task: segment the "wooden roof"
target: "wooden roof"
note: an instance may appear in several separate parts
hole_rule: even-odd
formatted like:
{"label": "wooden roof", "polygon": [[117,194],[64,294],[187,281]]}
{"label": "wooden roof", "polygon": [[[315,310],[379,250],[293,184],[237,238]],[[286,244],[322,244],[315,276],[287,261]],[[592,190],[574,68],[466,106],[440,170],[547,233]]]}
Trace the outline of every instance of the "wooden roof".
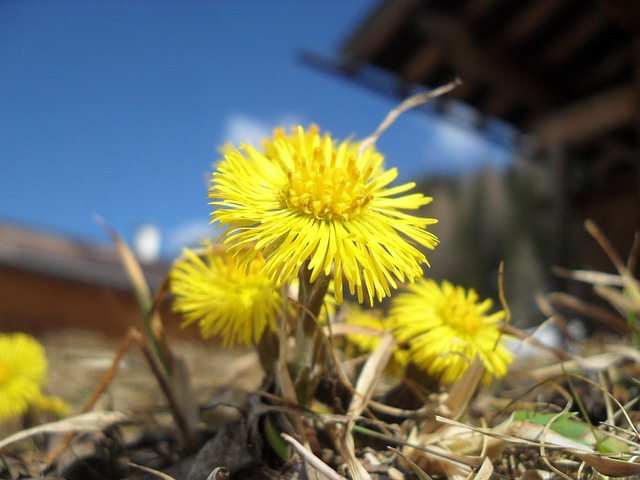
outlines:
{"label": "wooden roof", "polygon": [[403,97],[412,86],[436,87],[460,76],[464,84],[449,95],[475,107],[484,115],[504,119],[525,132],[534,133],[543,146],[562,146],[571,148],[583,156],[614,157],[624,163],[637,161],[637,132],[640,115],[640,1],[616,0],[383,0],[342,46],[339,62],[341,72],[362,81],[371,71],[370,67],[395,75],[396,83],[388,93]]}
{"label": "wooden roof", "polygon": [[[105,287],[132,292],[131,282],[126,273],[115,247],[83,241],[66,236],[25,227],[0,221],[0,267],[7,267],[85,284]],[[151,287],[155,288],[160,284],[170,265],[168,262],[159,261],[143,264],[145,276]]]}

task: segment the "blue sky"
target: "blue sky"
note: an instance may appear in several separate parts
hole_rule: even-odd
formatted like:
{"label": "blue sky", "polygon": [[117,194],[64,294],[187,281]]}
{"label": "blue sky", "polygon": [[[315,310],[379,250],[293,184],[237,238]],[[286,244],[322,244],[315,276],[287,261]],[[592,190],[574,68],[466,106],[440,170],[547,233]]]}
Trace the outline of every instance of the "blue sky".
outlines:
{"label": "blue sky", "polygon": [[[157,223],[163,234],[163,252],[172,255],[206,228],[209,211],[206,197],[207,175],[218,156],[218,147],[227,141],[254,141],[278,125],[317,123],[337,137],[366,137],[397,102],[342,78],[301,63],[299,54],[307,50],[329,57],[336,56],[342,42],[376,4],[370,0],[253,0],[200,1],[86,0],[66,1],[4,0],[0,8],[0,219],[90,240],[105,241],[107,237],[92,215],[100,214],[129,240],[142,222]],[[403,181],[431,172],[462,172],[487,161],[503,165],[509,154],[465,128],[419,112],[410,112],[393,125],[378,142],[378,148],[387,156],[387,167],[398,167]]]}

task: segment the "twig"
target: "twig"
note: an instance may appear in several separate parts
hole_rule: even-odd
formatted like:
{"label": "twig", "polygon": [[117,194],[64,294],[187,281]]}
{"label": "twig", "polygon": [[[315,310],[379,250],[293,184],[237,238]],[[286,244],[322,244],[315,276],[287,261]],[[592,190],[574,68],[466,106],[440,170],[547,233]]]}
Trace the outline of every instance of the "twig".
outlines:
{"label": "twig", "polygon": [[433,98],[443,95],[451,91],[462,83],[461,79],[457,78],[445,85],[430,91],[417,94],[410,97],[405,100],[398,106],[388,113],[386,117],[374,132],[362,142],[358,152],[358,158],[370,147],[374,145],[377,140],[381,135],[401,114],[410,109],[427,102]]}

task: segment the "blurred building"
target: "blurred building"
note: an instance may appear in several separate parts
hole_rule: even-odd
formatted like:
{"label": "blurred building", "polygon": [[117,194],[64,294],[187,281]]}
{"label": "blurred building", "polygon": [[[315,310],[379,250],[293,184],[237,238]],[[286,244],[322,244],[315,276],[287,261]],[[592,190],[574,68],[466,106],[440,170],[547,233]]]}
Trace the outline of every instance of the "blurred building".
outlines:
{"label": "blurred building", "polygon": [[[111,336],[123,336],[133,325],[143,330],[143,320],[133,289],[114,247],[81,241],[63,235],[31,229],[7,223],[0,223],[0,331],[22,331],[38,335],[58,330],[78,328],[95,330]],[[171,266],[166,262],[156,261],[143,263],[144,273],[152,291],[160,285]],[[180,319],[172,313],[168,304],[162,306],[162,316],[169,331],[178,334]],[[188,331],[180,335],[192,335]]]}
{"label": "blurred building", "polygon": [[495,118],[507,121],[521,131],[521,155],[529,155],[549,165],[544,180],[551,191],[550,203],[546,207],[554,216],[548,241],[553,247],[553,262],[561,265],[599,268],[610,264],[581,226],[585,218],[593,218],[624,257],[629,252],[635,230],[640,228],[640,154],[638,138],[640,130],[640,1],[617,0],[382,0],[343,43],[337,58],[328,60],[308,55],[308,60],[400,100],[413,93],[442,85],[459,76],[463,83],[445,98],[436,100],[436,108],[444,114],[455,115],[457,101],[472,106],[477,113],[471,120],[480,132]]}

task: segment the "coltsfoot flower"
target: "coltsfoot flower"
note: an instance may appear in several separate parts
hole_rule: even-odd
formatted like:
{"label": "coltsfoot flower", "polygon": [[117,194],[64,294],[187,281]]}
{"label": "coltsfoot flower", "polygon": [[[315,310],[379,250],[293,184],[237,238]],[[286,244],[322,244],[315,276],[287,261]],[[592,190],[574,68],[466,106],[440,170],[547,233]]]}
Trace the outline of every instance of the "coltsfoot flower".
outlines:
{"label": "coltsfoot flower", "polygon": [[[359,353],[370,353],[374,351],[380,342],[380,337],[383,332],[393,330],[390,318],[385,318],[382,311],[377,309],[363,309],[358,305],[350,303],[345,303],[342,308],[342,314],[345,324],[360,327],[365,327],[366,331],[348,334],[346,337],[348,343],[354,346]],[[407,351],[397,347],[393,350],[391,366],[394,371],[403,368],[407,363]]]}
{"label": "coltsfoot flower", "polygon": [[23,333],[14,333],[10,334],[0,334],[0,421],[24,414],[28,409],[41,395],[41,389],[46,377],[48,364],[43,346],[31,336]]}
{"label": "coltsfoot flower", "polygon": [[40,395],[33,401],[33,405],[38,411],[46,412],[57,418],[61,418],[69,415],[72,410],[69,404],[59,397],[46,395]]}
{"label": "coltsfoot flower", "polygon": [[477,355],[485,366],[486,371],[484,380],[488,381],[492,377],[503,377],[514,355],[505,348],[504,339],[498,325],[505,317],[504,310],[489,314],[492,307],[491,298],[480,302],[477,293],[472,289],[466,290],[447,281],[439,285],[433,280],[422,279],[409,286],[409,291],[398,295],[392,299],[390,313],[394,322],[394,333],[398,341],[408,344],[410,361],[444,384],[452,383],[460,378]]}
{"label": "coltsfoot flower", "polygon": [[273,138],[265,142],[264,153],[244,144],[241,151],[225,151],[225,156],[214,173],[209,193],[213,207],[212,220],[226,227],[225,242],[241,264],[248,265],[262,251],[266,260],[262,271],[278,283],[290,281],[297,276],[303,265],[311,271],[310,281],[314,282],[322,274],[329,276],[333,272],[337,302],[342,303],[344,278],[352,294],[357,293],[358,302],[363,303],[365,291],[370,303],[390,295],[399,282],[412,281],[423,276],[422,264],[428,264],[425,256],[415,244],[431,249],[437,244],[437,238],[425,229],[437,220],[408,214],[405,210],[416,210],[433,200],[419,193],[400,195],[415,187],[414,182],[394,187],[388,186],[397,176],[397,169],[383,169],[383,156],[372,147],[359,154],[359,143],[347,141],[337,142],[314,126],[306,130],[299,126],[288,137],[283,130],[276,130]]}
{"label": "coltsfoot flower", "polygon": [[181,312],[185,319],[182,327],[195,323],[199,325],[203,337],[217,336],[221,338],[224,347],[231,347],[238,343],[247,345],[256,344],[260,341],[265,329],[276,330],[278,316],[281,312],[283,304],[281,293],[272,280],[260,272],[264,265],[264,260],[261,255],[255,255],[247,268],[240,269],[230,256],[226,256],[226,248],[207,245],[201,255],[189,249],[184,249],[182,258],[175,263],[170,274],[172,292],[175,297],[173,305],[175,310]]}

